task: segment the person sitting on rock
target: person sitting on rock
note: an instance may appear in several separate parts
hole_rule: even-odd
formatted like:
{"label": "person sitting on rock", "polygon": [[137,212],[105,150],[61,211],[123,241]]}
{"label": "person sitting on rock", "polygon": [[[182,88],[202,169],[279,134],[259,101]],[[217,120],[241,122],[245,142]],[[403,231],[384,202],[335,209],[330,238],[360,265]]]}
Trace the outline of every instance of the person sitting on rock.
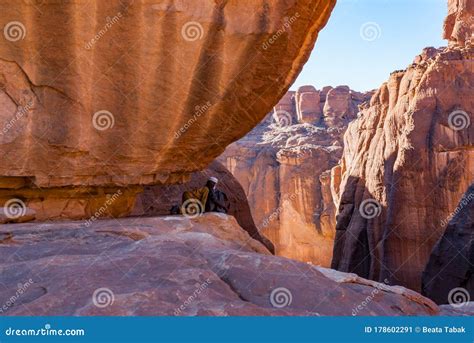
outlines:
{"label": "person sitting on rock", "polygon": [[216,212],[227,213],[228,209],[228,200],[226,194],[216,188],[218,181],[217,177],[210,177],[204,187],[189,191],[183,193],[182,199],[181,214],[198,215],[204,212]]}
{"label": "person sitting on rock", "polygon": [[218,181],[216,177],[210,177],[205,187],[209,187],[209,192],[207,200],[205,204],[205,212],[214,212],[227,213],[229,209],[229,202],[227,196],[224,192],[219,190],[216,186]]}

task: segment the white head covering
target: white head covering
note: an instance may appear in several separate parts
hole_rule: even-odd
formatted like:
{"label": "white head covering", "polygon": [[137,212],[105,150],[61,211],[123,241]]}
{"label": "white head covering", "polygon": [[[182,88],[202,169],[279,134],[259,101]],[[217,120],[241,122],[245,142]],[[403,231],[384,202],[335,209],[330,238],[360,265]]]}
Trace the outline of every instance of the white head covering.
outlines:
{"label": "white head covering", "polygon": [[208,180],[213,182],[217,184],[218,183],[218,179],[217,178],[212,176],[211,178],[210,176]]}

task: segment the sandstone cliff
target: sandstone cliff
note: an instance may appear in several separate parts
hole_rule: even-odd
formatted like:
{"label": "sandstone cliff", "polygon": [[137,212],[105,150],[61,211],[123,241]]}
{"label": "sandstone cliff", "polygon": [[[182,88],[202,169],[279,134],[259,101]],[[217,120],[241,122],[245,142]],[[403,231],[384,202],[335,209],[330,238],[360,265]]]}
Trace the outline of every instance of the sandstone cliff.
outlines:
{"label": "sandstone cliff", "polygon": [[121,315],[221,316],[228,315],[310,315],[440,315],[440,309],[430,300],[415,292],[399,287],[393,287],[360,278],[354,275],[314,267],[308,264],[270,255],[267,250],[239,227],[233,217],[211,213],[192,219],[181,216],[172,216],[156,218],[131,218],[97,221],[88,226],[83,222],[6,224],[0,235],[0,272],[2,276],[0,292],[1,315]]}
{"label": "sandstone cliff", "polygon": [[[473,1],[450,1],[450,12],[456,2],[459,12],[449,14],[446,35],[451,39],[449,48],[425,49],[406,70],[394,72],[371,99],[369,108],[364,109],[355,121],[350,124],[344,138],[344,152],[341,164],[332,171],[340,190],[336,200],[338,207],[336,238],[332,267],[339,270],[354,272],[361,276],[377,280],[389,279],[392,284],[401,284],[419,291],[421,284],[421,274],[427,262],[433,247],[446,229],[446,219],[455,209],[463,194],[474,180],[474,128],[473,122],[474,100],[474,49],[469,41],[473,31],[466,31],[467,26],[458,21],[472,17]],[[457,29],[451,29],[454,21]]]}
{"label": "sandstone cliff", "polygon": [[447,39],[450,45],[465,46],[467,42],[473,40],[474,24],[474,1],[470,0],[448,0],[448,15],[445,21],[444,26],[443,38]]}
{"label": "sandstone cliff", "polygon": [[322,90],[317,90],[311,86],[302,86],[295,92],[288,92],[261,124],[240,140],[229,146],[219,158],[240,182],[247,194],[251,210],[257,226],[276,246],[276,254],[324,266],[330,266],[335,229],[335,208],[333,204],[329,171],[342,156],[342,137],[348,122],[356,117],[358,106],[370,98],[370,94],[363,94],[350,90],[348,86],[326,87]]}
{"label": "sandstone cliff", "polygon": [[433,249],[422,277],[422,293],[438,303],[458,303],[474,300],[474,190],[474,184],[472,184],[459,203],[452,215],[447,220],[449,222],[444,233]]}
{"label": "sandstone cliff", "polygon": [[183,181],[191,172],[203,169],[231,143],[245,134],[263,118],[295,79],[312,50],[319,31],[327,21],[336,0],[322,0],[271,2],[262,0],[194,1],[171,0],[119,1],[25,1],[7,0],[0,3],[4,37],[0,42],[0,206],[12,199],[19,199],[37,213],[37,219],[78,218],[90,216],[106,198],[119,190],[126,195],[108,209],[114,217],[130,212],[135,194],[141,190],[140,185]]}

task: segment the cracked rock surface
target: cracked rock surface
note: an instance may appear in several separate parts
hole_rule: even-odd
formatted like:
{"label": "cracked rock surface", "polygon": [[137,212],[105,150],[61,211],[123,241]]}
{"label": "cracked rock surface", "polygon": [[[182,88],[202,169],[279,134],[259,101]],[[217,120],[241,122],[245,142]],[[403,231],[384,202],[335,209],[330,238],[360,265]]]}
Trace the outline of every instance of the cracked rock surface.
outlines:
{"label": "cracked rock surface", "polygon": [[309,264],[271,255],[266,249],[240,228],[233,217],[220,214],[207,214],[193,219],[177,216],[99,220],[88,226],[83,222],[29,223],[4,225],[0,239],[0,302],[2,315],[274,315],[435,315],[440,310],[433,302],[417,293],[400,287],[393,287],[362,279],[354,275],[314,267]]}

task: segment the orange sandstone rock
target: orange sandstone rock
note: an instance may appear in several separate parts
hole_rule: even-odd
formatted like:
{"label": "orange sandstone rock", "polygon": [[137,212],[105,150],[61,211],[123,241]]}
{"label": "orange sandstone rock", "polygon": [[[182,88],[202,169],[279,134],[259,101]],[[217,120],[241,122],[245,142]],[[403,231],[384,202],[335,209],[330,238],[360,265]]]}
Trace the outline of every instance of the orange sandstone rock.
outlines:
{"label": "orange sandstone rock", "polygon": [[362,111],[358,119],[350,123],[344,137],[344,153],[341,165],[333,173],[341,182],[334,188],[340,190],[337,198],[338,212],[332,269],[354,272],[363,277],[379,280],[387,279],[392,283],[419,290],[421,285],[421,274],[427,262],[433,247],[446,229],[446,218],[454,211],[463,194],[474,180],[474,48],[467,46],[425,51],[406,70],[394,72],[371,99],[370,106]]}
{"label": "orange sandstone rock", "polygon": [[219,158],[239,181],[247,194],[254,219],[260,231],[275,244],[277,254],[283,256],[324,266],[330,266],[335,230],[335,208],[329,170],[336,165],[342,154],[342,137],[348,122],[355,117],[357,107],[370,98],[370,93],[365,95],[352,91],[346,86],[325,89],[321,92],[310,86],[302,86],[295,92],[288,92],[264,121],[242,139],[229,146]]}
{"label": "orange sandstone rock", "polygon": [[431,301],[412,291],[376,283],[349,274],[317,268],[309,264],[270,255],[265,248],[240,228],[232,216],[210,213],[194,219],[177,216],[150,218],[128,218],[99,220],[86,227],[85,222],[5,224],[0,235],[0,272],[1,276],[0,303],[5,305],[0,309],[1,315],[40,315],[131,316],[154,315],[189,316],[256,316],[381,315],[438,315],[440,309]]}
{"label": "orange sandstone rock", "polygon": [[[107,1],[86,1],[60,2],[47,0],[38,2],[6,0],[0,3],[0,15],[5,26],[0,48],[0,185],[18,177],[24,186],[20,193],[36,193],[24,200],[47,198],[54,199],[59,207],[68,207],[71,203],[62,200],[58,192],[69,192],[69,197],[74,199],[76,187],[87,187],[79,192],[91,192],[92,203],[104,188],[131,189],[127,206],[115,210],[126,214],[138,186],[149,184],[183,182],[190,173],[204,168],[232,142],[241,137],[257,124],[287,90],[298,74],[312,50],[319,31],[327,21],[336,0],[268,2],[263,0],[193,1],[148,0],[139,2]],[[2,200],[13,195],[9,186],[0,190]],[[78,208],[73,216],[87,216],[88,211]],[[78,202],[89,201],[79,196]],[[47,202],[39,206],[51,207]],[[66,210],[60,216],[69,216]],[[50,217],[46,209],[43,216]]]}
{"label": "orange sandstone rock", "polygon": [[443,37],[448,40],[450,45],[459,45],[463,46],[467,44],[474,44],[474,0],[448,0],[448,15],[445,21]]}

